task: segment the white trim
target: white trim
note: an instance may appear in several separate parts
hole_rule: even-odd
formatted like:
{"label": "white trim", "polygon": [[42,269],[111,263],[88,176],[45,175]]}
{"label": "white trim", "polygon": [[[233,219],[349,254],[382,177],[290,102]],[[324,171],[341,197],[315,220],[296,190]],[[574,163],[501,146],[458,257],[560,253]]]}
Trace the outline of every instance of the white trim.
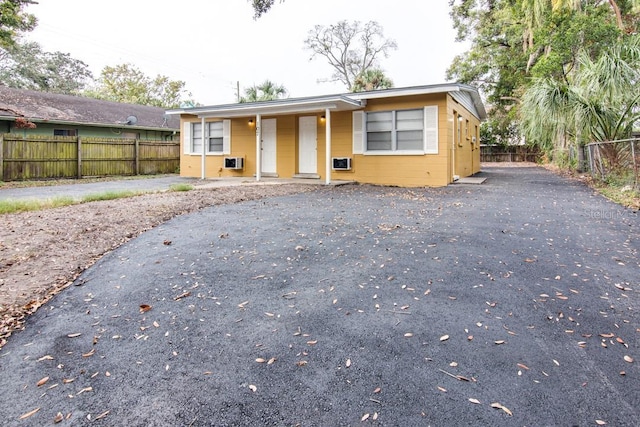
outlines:
{"label": "white trim", "polygon": [[183,125],[182,140],[184,145],[183,146],[183,154],[190,154],[191,152],[191,147],[192,131],[191,133],[192,127],[191,129],[192,123],[190,122],[184,122]]}
{"label": "white trim", "polygon": [[418,155],[422,156],[426,154],[425,151],[419,150],[372,150],[370,151],[366,151],[364,154],[368,156],[394,156],[398,155],[403,156],[418,156]]}
{"label": "white trim", "polygon": [[328,185],[331,183],[331,148],[332,144],[331,135],[331,111],[328,107],[325,111],[325,174],[325,184]]}
{"label": "white trim", "polygon": [[201,165],[201,179],[205,180],[206,158],[206,153],[208,142],[205,146],[205,140],[207,140],[207,136],[208,136],[206,133],[207,127],[205,127],[205,118],[201,118],[201,129],[202,129],[201,133],[202,137],[201,138],[202,142]]}
{"label": "white trim", "polygon": [[424,134],[425,154],[438,154],[439,150],[439,131],[438,127],[439,123],[438,118],[438,106],[424,106],[424,126],[423,130]]}
{"label": "white trim", "polygon": [[352,116],[352,150],[353,154],[363,154],[365,146],[365,134],[366,136],[365,127],[366,126],[365,113],[362,111],[353,111]]}
{"label": "white trim", "polygon": [[261,143],[262,137],[262,122],[261,124],[262,119],[260,114],[257,114],[255,122],[256,124],[256,171],[255,175],[256,177],[256,181],[260,181],[261,179],[262,160],[261,157],[262,147]]}
{"label": "white trim", "polygon": [[231,120],[226,119],[228,120],[223,120],[223,148],[222,153],[223,155],[227,155],[231,154]]}

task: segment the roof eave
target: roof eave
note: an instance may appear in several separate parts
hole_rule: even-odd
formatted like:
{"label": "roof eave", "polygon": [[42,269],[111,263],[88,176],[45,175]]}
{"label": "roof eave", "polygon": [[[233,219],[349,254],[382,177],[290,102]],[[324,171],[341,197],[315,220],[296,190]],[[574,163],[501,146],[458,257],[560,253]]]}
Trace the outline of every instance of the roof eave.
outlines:
{"label": "roof eave", "polygon": [[[104,128],[132,129],[139,130],[146,130],[168,132],[175,132],[179,131],[179,128],[162,127],[144,126],[126,125],[116,123],[112,124],[99,123],[56,120],[43,119],[39,118],[24,117],[26,119],[34,123],[57,124],[67,126],[84,126]],[[23,116],[0,116],[0,120],[14,120],[18,117],[22,117]]]}
{"label": "roof eave", "polygon": [[259,114],[264,115],[275,115],[310,112],[319,112],[327,109],[344,111],[360,109],[364,106],[363,102],[344,96],[323,96],[321,97],[313,97],[259,102],[231,104],[203,107],[197,107],[184,109],[168,110],[165,114],[185,114],[194,115],[202,118],[221,117],[231,118],[236,117],[254,116]]}

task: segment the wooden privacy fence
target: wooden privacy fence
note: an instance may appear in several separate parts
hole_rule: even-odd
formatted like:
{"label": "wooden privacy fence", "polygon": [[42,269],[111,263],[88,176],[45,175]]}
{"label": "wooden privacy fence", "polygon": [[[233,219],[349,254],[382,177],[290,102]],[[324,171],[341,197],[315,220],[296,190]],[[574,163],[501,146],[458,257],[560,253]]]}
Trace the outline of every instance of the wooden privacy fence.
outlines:
{"label": "wooden privacy fence", "polygon": [[179,141],[140,140],[136,139],[51,136],[21,136],[13,134],[0,134],[0,180],[7,181],[64,178],[76,178],[100,176],[131,175],[145,175],[174,173],[179,170],[180,152]]}
{"label": "wooden privacy fence", "polygon": [[511,146],[496,146],[486,145],[481,147],[481,162],[538,162],[541,156],[540,152],[533,148],[526,146],[517,145]]}
{"label": "wooden privacy fence", "polygon": [[622,140],[602,142],[594,142],[586,145],[588,161],[592,176],[605,180],[612,175],[616,175],[619,177],[626,177],[628,184],[640,189],[640,139],[635,138]]}

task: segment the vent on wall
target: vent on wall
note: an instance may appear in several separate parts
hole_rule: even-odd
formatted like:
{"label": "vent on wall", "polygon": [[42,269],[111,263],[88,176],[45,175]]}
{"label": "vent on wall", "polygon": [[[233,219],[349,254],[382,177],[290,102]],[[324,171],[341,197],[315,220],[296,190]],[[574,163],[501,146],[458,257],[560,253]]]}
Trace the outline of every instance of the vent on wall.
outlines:
{"label": "vent on wall", "polygon": [[243,169],[244,165],[244,159],[241,157],[225,157],[224,160],[224,168],[227,169],[233,169],[237,170],[239,169]]}
{"label": "vent on wall", "polygon": [[340,158],[335,157],[337,158],[332,158],[332,169],[335,170],[351,170],[351,158],[346,157]]}

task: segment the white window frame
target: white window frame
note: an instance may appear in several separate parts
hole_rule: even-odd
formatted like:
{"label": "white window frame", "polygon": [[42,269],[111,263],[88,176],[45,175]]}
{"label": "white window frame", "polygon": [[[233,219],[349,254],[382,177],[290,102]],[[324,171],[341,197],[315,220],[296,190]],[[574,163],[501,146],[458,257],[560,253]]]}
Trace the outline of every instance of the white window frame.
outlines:
{"label": "white window frame", "polygon": [[[230,154],[231,150],[230,143],[231,124],[230,120],[218,120],[220,121],[205,122],[205,134],[203,139],[202,137],[194,138],[195,128],[202,126],[202,122],[184,122],[183,131],[184,154],[197,155],[202,155],[202,145],[199,143],[197,148],[193,148],[195,143],[205,141],[206,145],[206,155],[225,155]],[[209,150],[212,138],[222,138],[222,149],[214,151]],[[212,126],[219,126],[219,123],[223,123],[221,129],[216,129],[216,133],[212,137]]]}
{"label": "white window frame", "polygon": [[[421,108],[416,108],[376,111],[370,113],[392,112],[392,125],[391,134],[392,138],[390,150],[368,150],[367,112],[354,112],[354,133],[354,154],[360,146],[360,141],[362,141],[362,153],[366,155],[415,155],[438,154],[438,121],[437,117],[438,111],[438,106],[428,106]],[[409,150],[401,150],[397,149],[397,132],[410,129],[397,129],[397,112],[402,111],[411,111],[416,110],[422,111],[422,128],[417,130],[421,130],[423,134],[423,143],[421,149]],[[362,120],[358,119],[362,113]]]}

